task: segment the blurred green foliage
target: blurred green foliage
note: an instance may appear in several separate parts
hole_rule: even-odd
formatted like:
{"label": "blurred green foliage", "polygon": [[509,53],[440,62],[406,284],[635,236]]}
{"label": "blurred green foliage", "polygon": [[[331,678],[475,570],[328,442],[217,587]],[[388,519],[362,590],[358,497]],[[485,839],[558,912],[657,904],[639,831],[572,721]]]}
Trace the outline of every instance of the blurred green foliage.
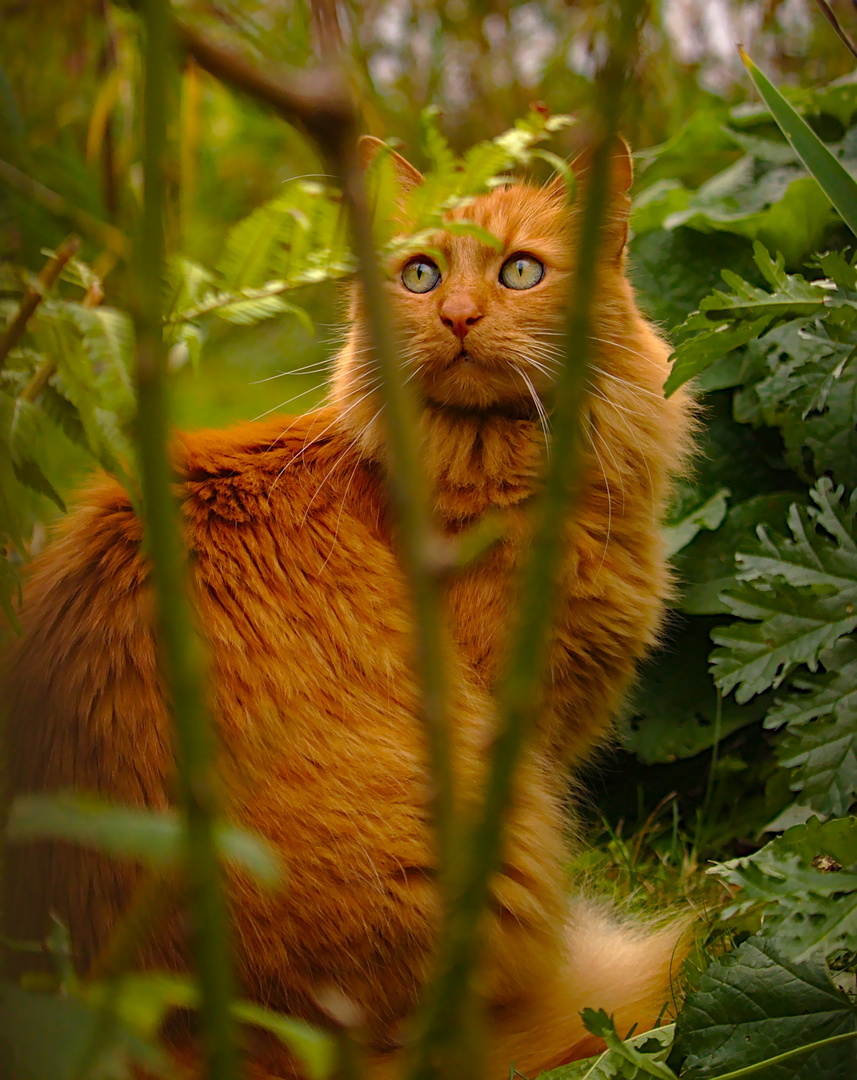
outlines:
{"label": "blurred green foliage", "polygon": [[[736,933],[790,927],[785,946],[764,933],[712,968],[680,1021],[671,1065],[701,1077],[710,1052],[706,1024],[712,1010],[776,1048],[779,1029],[755,1022],[741,1002],[754,996],[785,1011],[788,1047],[801,1047],[809,1037],[795,1014],[804,984],[833,1009],[830,1033],[853,1032],[853,1007],[830,983],[823,960],[854,969],[853,873],[831,880],[805,864],[822,853],[849,871],[857,861],[846,815],[857,796],[854,507],[857,296],[852,237],[765,107],[750,100],[739,59],[722,48],[705,6],[655,4],[635,78],[640,91],[624,127],[638,154],[629,269],[645,311],[679,341],[675,380],[695,373],[703,404],[696,475],[683,482],[667,531],[681,586],[661,650],[646,667],[622,729],[626,758],[605,823],[617,850],[620,817],[637,820],[636,858],[652,817],[671,804],[674,820],[650,846],[660,864],[677,863],[681,834],[693,835],[693,860],[705,851],[723,858],[755,844],[761,830],[798,826],[754,856],[722,863],[719,873],[743,893],[734,910]],[[44,528],[92,462],[123,472],[134,409],[128,376],[131,279],[122,253],[140,225],[139,28],[131,6],[102,0],[0,3],[0,314],[8,324],[32,280],[72,227],[84,242],[0,370],[0,511],[9,561],[0,556],[2,596],[14,594],[14,570],[43,542]],[[220,425],[274,411],[304,411],[320,401],[344,308],[338,280],[350,268],[318,158],[303,136],[187,64],[174,70],[167,162],[170,326],[175,422],[181,426]],[[366,131],[400,140],[415,165],[435,168],[445,197],[456,189],[439,131],[459,153],[499,133],[541,101],[555,117],[585,103],[602,48],[606,3],[322,2],[188,0],[177,8],[221,40],[238,45],[260,65],[305,67],[330,49],[345,48]],[[857,86],[850,59],[809,4],[768,1],[720,5],[751,52],[848,172],[857,172]],[[63,943],[51,946],[67,1002],[0,985],[0,1016],[75,1040],[82,1056],[104,1009],[63,974]],[[667,1038],[623,1050],[605,1017],[592,1016],[612,1048],[594,1075],[669,1075]],[[145,1060],[154,1027],[128,1021],[117,1019],[118,1076],[127,1060]],[[799,1076],[822,1060],[845,1076],[852,1060],[827,1048],[776,1075]],[[194,988],[144,987],[149,1017]],[[553,148],[570,156],[579,133],[557,130]],[[808,951],[800,912],[807,909],[820,929]],[[747,1062],[740,1047],[716,1058],[725,1070]],[[38,1077],[58,1066],[51,1056],[26,1066]]]}

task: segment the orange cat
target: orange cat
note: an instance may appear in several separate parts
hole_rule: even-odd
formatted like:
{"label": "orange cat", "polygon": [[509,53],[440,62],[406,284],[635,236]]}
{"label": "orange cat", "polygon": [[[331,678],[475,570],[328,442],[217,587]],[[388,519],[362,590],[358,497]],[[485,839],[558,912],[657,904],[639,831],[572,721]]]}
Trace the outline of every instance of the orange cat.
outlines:
{"label": "orange cat", "polygon": [[[197,607],[212,659],[211,702],[220,727],[222,784],[233,817],[268,837],[289,867],[288,888],[272,896],[236,874],[229,883],[243,992],[277,1010],[323,1023],[316,994],[331,984],[355,1001],[366,1016],[377,1067],[394,1066],[403,1028],[429,969],[438,913],[425,797],[428,783],[406,587],[391,537],[384,476],[385,454],[359,291],[354,290],[350,335],[337,360],[332,406],[298,417],[182,436],[178,456]],[[680,929],[643,932],[565,895],[566,770],[601,742],[638,662],[655,640],[670,585],[658,523],[687,449],[691,406],[682,394],[664,400],[668,348],[638,312],[622,269],[632,168],[624,146],[615,157],[609,219],[598,274],[584,497],[569,532],[541,726],[521,765],[501,869],[494,879],[481,984],[491,1018],[489,1077],[507,1076],[511,1062],[527,1075],[596,1050],[577,1013],[586,1005],[612,1011],[620,1029],[651,1027],[668,999]],[[558,364],[576,225],[561,184],[496,188],[465,213],[504,242],[503,254],[468,236],[438,235],[444,273],[430,257],[402,258],[387,284],[409,374],[422,402],[421,439],[439,525],[452,535],[493,507],[507,513],[508,537],[447,587],[448,617],[454,644],[451,700],[459,791],[477,794],[492,736],[492,693],[503,657],[513,572],[525,541],[525,517],[544,451],[543,421]],[[8,756],[13,794],[73,787],[133,805],[163,807],[171,803],[171,735],[152,642],[147,565],[140,553],[141,527],[118,483],[100,479],[33,569],[26,600],[26,637],[14,649],[4,697],[9,706]],[[135,888],[136,869],[67,845],[11,848],[6,867],[6,931],[16,939],[41,939],[51,910],[68,924],[82,971],[99,950]],[[149,948],[143,962],[183,966],[185,945],[176,919]],[[262,1042],[254,1059],[259,1075],[289,1076],[293,1067],[281,1047]],[[395,158],[403,187],[422,182],[413,167]]]}

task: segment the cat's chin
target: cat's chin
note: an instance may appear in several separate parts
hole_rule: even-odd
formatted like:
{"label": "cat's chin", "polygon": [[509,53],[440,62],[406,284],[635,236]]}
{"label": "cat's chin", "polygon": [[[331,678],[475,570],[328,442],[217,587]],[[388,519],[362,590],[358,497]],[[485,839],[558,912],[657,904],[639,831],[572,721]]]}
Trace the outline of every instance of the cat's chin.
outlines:
{"label": "cat's chin", "polygon": [[516,419],[534,419],[533,401],[522,396],[520,386],[511,372],[504,371],[501,367],[485,363],[463,350],[439,371],[434,371],[423,383],[424,398],[431,407],[471,413],[481,412],[506,416]]}

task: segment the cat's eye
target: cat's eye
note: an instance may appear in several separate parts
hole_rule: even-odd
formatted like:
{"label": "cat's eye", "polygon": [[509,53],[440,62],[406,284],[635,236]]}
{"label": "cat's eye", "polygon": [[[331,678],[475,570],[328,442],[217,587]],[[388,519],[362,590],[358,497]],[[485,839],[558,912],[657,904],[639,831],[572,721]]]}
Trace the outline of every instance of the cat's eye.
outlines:
{"label": "cat's eye", "polygon": [[408,290],[415,293],[426,293],[434,288],[440,280],[440,272],[437,266],[430,260],[425,257],[416,257],[408,262],[402,270],[401,278],[403,283]]}
{"label": "cat's eye", "polygon": [[523,290],[531,288],[540,282],[544,276],[545,268],[541,262],[532,256],[525,254],[515,254],[502,265],[499,277],[500,282],[509,289]]}

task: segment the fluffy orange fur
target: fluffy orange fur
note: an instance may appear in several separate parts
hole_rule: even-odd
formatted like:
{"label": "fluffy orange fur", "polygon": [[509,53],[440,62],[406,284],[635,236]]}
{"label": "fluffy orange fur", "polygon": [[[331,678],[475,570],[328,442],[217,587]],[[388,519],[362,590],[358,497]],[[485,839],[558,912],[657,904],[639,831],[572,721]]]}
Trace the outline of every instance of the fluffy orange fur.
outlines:
{"label": "fluffy orange fur", "polygon": [[[211,649],[211,701],[221,735],[220,774],[230,815],[268,838],[289,868],[288,888],[273,895],[233,872],[229,887],[243,991],[274,1009],[323,1023],[318,993],[332,984],[357,1003],[366,1017],[378,1075],[396,1072],[403,1028],[430,968],[438,914],[427,800],[429,782],[414,673],[412,619],[387,504],[382,418],[371,378],[369,339],[355,288],[349,337],[337,360],[332,406],[306,415],[181,436],[177,455],[198,622]],[[501,868],[493,882],[480,987],[491,1023],[489,1077],[507,1076],[511,1060],[526,1075],[598,1049],[577,1015],[587,1004],[614,1012],[619,1028],[652,1026],[668,998],[681,927],[646,932],[566,894],[567,770],[606,738],[614,711],[639,661],[656,639],[670,582],[658,528],[674,474],[686,457],[691,408],[683,394],[663,399],[668,348],[638,311],[623,268],[631,164],[624,148],[617,157],[597,285],[583,499],[568,533],[541,725],[520,767]],[[578,223],[559,184],[541,189],[521,184],[495,190],[471,204],[465,214],[503,241],[503,254],[469,236],[437,235],[443,273],[432,291],[414,294],[402,283],[403,256],[386,285],[399,330],[405,365],[422,402],[420,437],[439,527],[455,535],[491,508],[506,513],[507,537],[448,587],[455,767],[464,797],[478,797],[493,730],[492,693],[502,666],[514,571],[527,541],[527,511],[546,446],[539,404],[549,413]],[[33,569],[26,596],[25,637],[14,649],[6,679],[11,794],[74,787],[134,805],[169,806],[173,771],[170,723],[156,664],[148,567],[140,552],[142,528],[117,482],[99,479]],[[11,848],[6,866],[5,931],[16,939],[41,939],[51,910],[69,925],[80,969],[86,970],[133,895],[139,869],[60,843]],[[170,918],[142,955],[143,963],[184,967],[186,948],[179,918]],[[506,288],[498,278],[504,261],[525,252],[545,266],[544,278],[528,290]],[[254,1076],[291,1076],[294,1066],[280,1046],[262,1040],[254,1050]],[[419,183],[419,173],[397,158],[402,184]]]}

